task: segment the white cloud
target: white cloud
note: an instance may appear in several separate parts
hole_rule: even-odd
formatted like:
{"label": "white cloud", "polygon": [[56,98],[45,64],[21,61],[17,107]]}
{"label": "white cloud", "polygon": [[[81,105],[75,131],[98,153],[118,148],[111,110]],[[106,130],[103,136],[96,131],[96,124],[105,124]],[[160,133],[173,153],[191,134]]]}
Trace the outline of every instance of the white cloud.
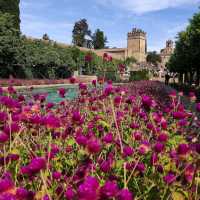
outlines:
{"label": "white cloud", "polygon": [[163,10],[169,8],[173,8],[181,6],[190,5],[192,5],[200,3],[200,0],[97,0],[97,1],[105,6],[109,6],[114,5],[112,6],[120,7],[127,10],[131,11],[137,14],[141,14],[149,12]]}

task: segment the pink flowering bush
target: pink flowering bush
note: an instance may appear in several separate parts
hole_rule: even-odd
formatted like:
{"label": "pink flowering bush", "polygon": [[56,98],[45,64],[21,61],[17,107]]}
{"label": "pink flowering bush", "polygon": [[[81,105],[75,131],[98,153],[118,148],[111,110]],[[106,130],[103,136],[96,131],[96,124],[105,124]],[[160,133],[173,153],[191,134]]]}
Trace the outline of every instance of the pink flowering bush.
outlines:
{"label": "pink flowering bush", "polygon": [[70,101],[64,99],[66,90],[60,87],[57,95],[64,98],[60,103],[46,102],[46,95],[34,95],[31,99],[19,93],[13,88],[0,89],[0,200],[40,200],[57,200],[61,199],[74,200],[107,200],[114,199],[118,200],[147,199],[157,200],[162,199],[189,199],[193,200],[199,199],[200,189],[199,177],[200,173],[200,120],[197,113],[200,112],[199,104],[196,105],[196,112],[192,112],[184,107],[178,95],[173,91],[155,82],[136,82],[132,85],[114,86],[109,81],[105,87],[98,85],[100,81],[93,81],[91,86],[81,83],[79,85],[79,95],[77,99]]}

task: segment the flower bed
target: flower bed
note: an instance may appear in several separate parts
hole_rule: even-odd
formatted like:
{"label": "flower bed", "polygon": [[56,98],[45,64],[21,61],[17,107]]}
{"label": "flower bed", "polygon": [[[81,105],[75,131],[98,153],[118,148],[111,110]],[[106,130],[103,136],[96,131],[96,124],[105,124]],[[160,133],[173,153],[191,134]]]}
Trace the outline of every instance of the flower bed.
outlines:
{"label": "flower bed", "polygon": [[[101,85],[97,87],[97,81],[92,81],[93,88],[88,89],[86,84],[80,83],[79,87],[80,93],[79,98],[73,101],[63,101],[58,104],[45,101],[46,95],[34,95],[31,101],[27,101],[24,96],[20,95],[11,87],[4,91],[0,88],[0,199],[12,199],[23,200],[40,199],[45,200],[52,199],[87,200],[116,199],[120,200],[143,199],[199,199],[200,151],[199,137],[200,127],[200,122],[196,114],[185,109],[176,93],[172,91],[167,95],[169,89],[155,82],[135,82],[132,86],[114,87],[110,82],[105,88],[101,89]],[[67,91],[62,87],[58,91],[59,96],[64,98]],[[200,113],[200,104],[196,104],[196,109]],[[168,101],[163,101],[166,96]]]}

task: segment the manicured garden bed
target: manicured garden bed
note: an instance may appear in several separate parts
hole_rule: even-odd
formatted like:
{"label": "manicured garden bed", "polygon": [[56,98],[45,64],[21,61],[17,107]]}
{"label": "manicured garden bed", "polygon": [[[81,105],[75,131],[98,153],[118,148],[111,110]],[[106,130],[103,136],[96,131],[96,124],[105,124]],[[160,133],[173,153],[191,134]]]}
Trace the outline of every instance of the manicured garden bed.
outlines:
{"label": "manicured garden bed", "polygon": [[19,200],[44,199],[94,200],[109,199],[127,200],[136,199],[150,199],[154,200],[165,199],[181,200],[186,199],[195,200],[199,199],[200,185],[199,181],[200,171],[200,145],[199,141],[200,125],[200,120],[197,115],[200,110],[200,104],[196,104],[196,112],[185,109],[180,97],[171,89],[158,82],[143,81],[121,86],[113,86],[110,82],[105,86],[93,81],[93,88],[88,88],[86,84],[79,83],[79,97],[71,101],[65,100],[67,90],[63,88],[58,88],[58,95],[64,100],[58,103],[47,102],[45,95],[36,95],[28,99],[17,93],[11,86],[6,90],[0,90],[0,199],[15,199]]}

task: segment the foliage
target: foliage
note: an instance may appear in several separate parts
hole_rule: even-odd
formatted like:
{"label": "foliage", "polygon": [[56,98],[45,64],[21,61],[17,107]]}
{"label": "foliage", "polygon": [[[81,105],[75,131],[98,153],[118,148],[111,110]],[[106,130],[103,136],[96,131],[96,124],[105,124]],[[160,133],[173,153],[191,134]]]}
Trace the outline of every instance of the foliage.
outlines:
{"label": "foliage", "polygon": [[185,75],[185,81],[190,83],[191,84],[194,80],[195,79],[197,85],[199,85],[200,79],[200,69],[199,67],[200,51],[199,47],[200,43],[200,13],[199,11],[198,13],[194,14],[193,18],[190,21],[190,22],[185,31],[179,33],[177,37],[176,45],[174,53],[169,61],[168,65],[167,63],[169,69],[174,72],[178,72],[181,76],[181,78],[184,73]]}
{"label": "foliage", "polygon": [[157,64],[161,62],[161,58],[159,54],[158,55],[156,51],[152,51],[154,52],[149,52],[147,56],[147,62],[153,64],[155,66],[159,65]]}
{"label": "foliage", "polygon": [[20,0],[0,0],[0,12],[5,13],[7,13],[13,16],[14,24],[14,28],[18,29],[19,31],[20,29],[20,13],[19,6]]}
{"label": "foliage", "polygon": [[93,35],[92,37],[93,41],[94,49],[101,49],[105,48],[107,42],[107,38],[104,36],[104,32],[99,29],[97,29]]}
{"label": "foliage", "polygon": [[139,71],[131,71],[130,74],[130,79],[128,80],[132,81],[147,80],[149,80],[149,71],[147,70],[143,70]]}
{"label": "foliage", "polygon": [[[79,82],[78,98],[69,102],[65,97],[68,88],[58,88],[57,93],[63,100],[58,103],[46,101],[47,94],[34,94],[30,88],[24,95],[16,91],[11,85],[6,89],[0,89],[0,181],[1,188],[0,193],[0,199],[29,200],[50,199],[62,200],[66,199],[99,200],[117,199],[122,200],[145,199],[199,199],[200,187],[199,182],[200,170],[199,166],[200,152],[199,134],[200,130],[200,120],[197,114],[185,108],[176,92],[172,91],[168,94],[168,89],[158,82],[136,82],[130,86],[115,87],[110,82],[105,85],[100,82],[93,81],[91,87]],[[196,103],[196,112],[200,112],[200,103]],[[168,97],[166,103],[164,97]]]}
{"label": "foliage", "polygon": [[91,34],[91,30],[90,32],[89,27],[86,19],[82,19],[79,21],[75,22],[75,23],[72,33],[73,33],[72,38],[73,36],[73,41],[72,41],[74,45],[81,47],[83,47],[85,42],[85,36],[90,36]]}

